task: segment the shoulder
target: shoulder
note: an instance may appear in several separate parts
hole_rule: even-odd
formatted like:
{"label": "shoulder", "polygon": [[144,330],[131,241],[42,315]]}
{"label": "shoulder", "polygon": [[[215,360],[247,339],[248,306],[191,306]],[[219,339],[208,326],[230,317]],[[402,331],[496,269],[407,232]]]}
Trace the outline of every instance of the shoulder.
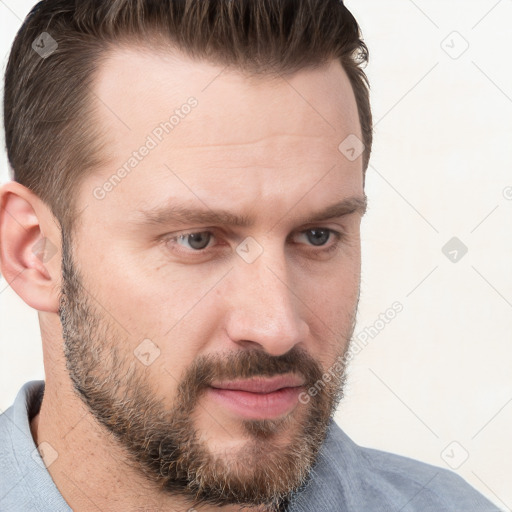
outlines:
{"label": "shoulder", "polygon": [[304,510],[308,504],[321,502],[321,506],[314,510],[331,511],[338,510],[342,502],[347,512],[371,511],[386,512],[452,512],[456,510],[467,512],[499,512],[498,508],[473,488],[458,475],[450,470],[425,463],[403,456],[360,446],[350,439],[344,431],[332,420],[324,443],[321,449],[310,480],[305,487],[301,497],[296,498],[296,506],[291,508],[292,512]]}
{"label": "shoulder", "polygon": [[490,512],[497,512],[498,508],[486,499],[460,476],[454,472],[444,468],[429,464],[403,456],[374,449],[358,447],[362,464],[365,468],[364,473],[375,480],[377,487],[388,488],[390,492],[396,493],[397,497],[410,499],[414,506],[411,510],[441,510],[452,511],[458,509],[467,511]]}
{"label": "shoulder", "polygon": [[40,402],[44,389],[44,380],[26,382],[19,391],[13,403],[0,417],[0,511],[21,510],[29,512],[33,510],[71,511],[58,491],[38,452],[30,430],[30,419],[40,406]]}
{"label": "shoulder", "polygon": [[19,391],[13,404],[0,415],[0,510],[6,510],[18,503],[27,506],[27,510],[31,510],[30,501],[24,481],[26,470],[26,448],[29,444],[27,437],[27,430],[28,418],[26,400],[30,394],[35,392],[34,381],[26,384]]}

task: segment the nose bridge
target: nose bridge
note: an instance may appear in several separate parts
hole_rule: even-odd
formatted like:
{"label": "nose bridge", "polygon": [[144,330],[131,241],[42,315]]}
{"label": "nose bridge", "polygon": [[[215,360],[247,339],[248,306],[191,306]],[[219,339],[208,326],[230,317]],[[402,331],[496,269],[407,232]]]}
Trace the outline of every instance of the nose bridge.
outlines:
{"label": "nose bridge", "polygon": [[289,265],[286,261],[285,249],[267,246],[255,260],[249,263],[242,257],[237,263],[231,274],[233,294],[230,303],[231,311],[228,331],[233,341],[250,341],[260,344],[267,351],[276,355],[287,352],[296,344],[304,341],[307,334],[308,326],[301,317],[298,305],[300,301],[296,296],[290,278]]}

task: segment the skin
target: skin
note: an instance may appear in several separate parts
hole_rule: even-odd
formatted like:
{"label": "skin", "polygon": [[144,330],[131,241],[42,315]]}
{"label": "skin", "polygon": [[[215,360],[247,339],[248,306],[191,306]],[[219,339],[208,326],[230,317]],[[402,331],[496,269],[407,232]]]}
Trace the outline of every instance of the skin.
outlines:
{"label": "skin", "polygon": [[[364,197],[361,157],[349,162],[337,147],[350,133],[362,138],[355,100],[347,75],[336,60],[318,69],[306,69],[287,77],[250,79],[239,72],[187,58],[177,52],[149,52],[127,47],[115,49],[101,66],[95,84],[97,122],[107,136],[105,165],[82,180],[78,196],[79,223],[73,235],[72,256],[82,300],[90,309],[80,314],[70,298],[62,303],[62,239],[59,225],[46,204],[19,183],[7,182],[0,191],[0,253],[2,274],[22,299],[38,312],[43,344],[46,389],[40,412],[30,423],[36,445],[47,441],[59,456],[47,467],[60,492],[73,510],[172,510],[240,510],[237,504],[196,503],[187,496],[162,490],[153,478],[136,467],[125,446],[95,416],[74,388],[71,376],[90,365],[91,391],[102,389],[112,398],[140,397],[137,406],[168,413],[179,404],[178,386],[201,357],[221,376],[228,372],[228,360],[238,372],[236,355],[255,354],[255,361],[283,361],[285,354],[304,354],[288,367],[313,379],[327,371],[348,348],[355,322],[360,284],[360,212],[307,225],[297,220],[348,197]],[[323,394],[306,404],[298,402],[290,413],[272,423],[255,425],[252,434],[240,417],[199,392],[189,420],[213,460],[232,463],[238,477],[251,483],[257,467],[271,466],[298,440],[315,404],[320,407],[319,436],[310,440],[319,449],[328,417],[334,412],[336,400]],[[228,210],[255,218],[252,227],[221,226],[211,223],[137,227],[137,210],[167,203],[174,198],[193,207]],[[199,103],[132,171],[101,200],[92,195],[144,142],[153,129],[192,95]],[[175,244],[161,242],[165,235],[189,232],[213,232],[210,252],[197,256],[189,239]],[[336,242],[334,235],[323,246],[315,246],[304,231],[317,227],[346,233],[338,247],[330,253],[321,251]],[[254,238],[264,251],[254,262],[246,263],[235,250],[248,237]],[[133,353],[144,339],[151,339],[161,352],[147,367]],[[48,260],[35,257],[31,248],[43,237],[57,252]],[[65,347],[85,347],[85,354],[63,353]],[[328,389],[341,392],[342,375]],[[310,467],[306,456],[297,459],[297,467]],[[82,328],[73,336],[69,329],[72,324]],[[280,476],[277,462],[272,479]],[[268,503],[252,510],[267,510]],[[273,454],[261,449],[271,445]]]}

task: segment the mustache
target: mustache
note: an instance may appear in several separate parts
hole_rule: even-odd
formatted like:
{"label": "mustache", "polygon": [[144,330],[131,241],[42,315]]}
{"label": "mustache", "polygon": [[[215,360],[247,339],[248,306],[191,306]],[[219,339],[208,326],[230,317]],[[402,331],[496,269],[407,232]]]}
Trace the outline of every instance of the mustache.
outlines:
{"label": "mustache", "polygon": [[295,345],[289,352],[278,356],[274,356],[262,350],[255,349],[251,350],[241,350],[236,352],[220,353],[199,356],[188,369],[185,376],[178,387],[178,392],[188,404],[195,403],[200,394],[216,380],[224,380],[247,379],[255,377],[270,377],[292,373],[297,375],[305,380],[305,386],[309,387],[322,378],[323,372],[322,366],[304,350]]}

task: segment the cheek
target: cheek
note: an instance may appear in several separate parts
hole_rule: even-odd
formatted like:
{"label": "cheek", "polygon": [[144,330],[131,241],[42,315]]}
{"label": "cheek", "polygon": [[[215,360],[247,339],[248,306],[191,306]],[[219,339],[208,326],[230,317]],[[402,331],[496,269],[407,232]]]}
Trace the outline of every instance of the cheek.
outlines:
{"label": "cheek", "polygon": [[357,244],[346,245],[342,247],[337,255],[330,260],[309,268],[296,268],[293,281],[303,297],[317,307],[320,314],[324,313],[329,317],[340,309],[349,309],[357,298],[359,290],[361,271],[360,249]]}
{"label": "cheek", "polygon": [[[102,274],[95,297],[114,319],[119,326],[119,334],[129,339],[124,341],[126,353],[148,354],[147,347],[155,353],[146,360],[154,359],[148,377],[159,382],[168,378],[170,386],[175,386],[181,379],[185,371],[197,356],[208,351],[208,344],[218,340],[226,316],[237,304],[230,304],[228,291],[231,285],[236,287],[228,275],[222,283],[221,278],[229,268],[225,266],[193,265],[179,265],[162,261],[161,257],[146,257],[129,250],[121,244],[111,244],[102,254],[103,267],[109,269]],[[290,263],[291,288],[298,298],[296,302],[297,313],[309,324],[312,340],[305,340],[307,344],[317,344],[310,350],[318,355],[325,353],[326,342],[337,348],[349,329],[358,294],[360,265],[357,247],[350,247],[350,254],[344,253],[336,261],[312,265],[309,269]]]}
{"label": "cheek", "polygon": [[193,310],[195,306],[208,291],[208,278],[191,271],[188,266],[178,267],[169,262],[163,264],[160,258],[154,257],[158,255],[158,248],[148,250],[146,256],[124,248],[120,245],[117,249],[111,253],[108,263],[108,269],[101,283],[101,293],[114,316],[128,331],[142,335],[152,334],[161,336],[175,326]]}
{"label": "cheek", "polygon": [[345,347],[350,336],[356,311],[359,292],[360,274],[356,265],[349,268],[345,266],[343,270],[334,271],[330,277],[322,280],[317,279],[308,281],[307,292],[302,299],[305,305],[303,312],[306,317],[310,328],[311,334],[315,341],[315,349],[319,358],[327,361],[332,359],[340,351],[341,347]]}
{"label": "cheek", "polygon": [[154,381],[154,385],[161,388],[163,382],[167,390],[173,389],[182,378],[186,370],[214,336],[219,323],[218,312],[219,302],[214,291],[218,277],[210,275],[203,276],[186,268],[167,267],[159,270],[146,265],[143,270],[138,271],[139,266],[130,265],[124,266],[118,264],[111,267],[107,282],[103,283],[102,292],[104,302],[110,305],[109,310],[121,326],[119,330],[120,335],[129,338],[123,341],[125,354],[139,358],[137,364],[145,371],[147,378]]}

